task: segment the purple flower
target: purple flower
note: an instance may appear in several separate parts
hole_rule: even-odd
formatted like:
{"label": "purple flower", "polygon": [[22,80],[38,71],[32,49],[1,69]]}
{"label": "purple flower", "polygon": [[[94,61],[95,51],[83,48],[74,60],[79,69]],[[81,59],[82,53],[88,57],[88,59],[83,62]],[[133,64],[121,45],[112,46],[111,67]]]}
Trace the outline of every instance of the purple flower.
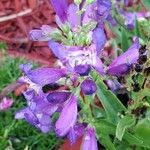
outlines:
{"label": "purple flower", "polygon": [[97,7],[98,5],[97,9],[98,8],[97,12],[98,10],[98,15],[104,17],[102,18],[107,18],[108,14],[109,15],[111,8],[111,4],[110,0],[97,0]]}
{"label": "purple flower", "polygon": [[74,68],[79,65],[83,65],[82,66],[86,65],[90,65],[90,66],[95,68],[100,74],[102,74],[104,73],[103,69],[103,65],[101,61],[97,55],[96,49],[95,45],[92,45],[88,47],[70,46],[65,46],[56,42],[52,41],[50,41],[49,44],[49,48],[52,50],[56,57],[58,57],[62,63],[66,66],[69,71],[74,71]]}
{"label": "purple flower", "polygon": [[73,29],[77,27],[78,25],[78,17],[76,11],[77,13],[77,6],[73,3],[69,5],[68,10],[68,21],[71,27],[71,29]]}
{"label": "purple flower", "polygon": [[74,69],[75,71],[75,72],[81,76],[87,76],[91,70],[91,69],[90,65],[77,65],[77,67],[76,65]]}
{"label": "purple flower", "polygon": [[96,92],[97,88],[97,87],[94,81],[90,79],[89,80],[88,78],[84,80],[81,84],[81,91],[86,95],[91,95]]}
{"label": "purple flower", "polygon": [[50,116],[58,109],[58,107],[57,105],[53,105],[48,102],[47,103],[46,96],[44,93],[39,95],[36,95],[33,90],[26,90],[28,91],[24,92],[24,95],[27,101],[27,107],[17,112],[15,116],[16,119],[24,119],[32,125],[36,127],[42,131],[42,132],[47,133],[51,128],[51,120]]}
{"label": "purple flower", "polygon": [[13,102],[14,101],[10,98],[5,97],[1,100],[0,105],[0,110],[4,110],[3,111],[8,109],[12,106]]}
{"label": "purple flower", "polygon": [[46,41],[51,40],[51,36],[54,32],[58,31],[58,29],[50,26],[48,25],[41,25],[43,26],[39,29],[35,29],[30,31],[29,36],[31,40],[36,41]]}
{"label": "purple flower", "polygon": [[136,63],[137,59],[138,61],[139,55],[139,40],[137,37],[134,42],[130,48],[124,53],[118,57],[114,60],[113,61],[109,66],[108,69],[108,73],[111,75],[115,75],[120,76],[127,73],[129,69],[132,64]]}
{"label": "purple flower", "polygon": [[66,0],[56,0],[58,1],[54,0],[50,0],[51,3],[56,13],[56,14],[60,19],[63,23],[67,20],[67,13],[68,5]]}
{"label": "purple flower", "polygon": [[96,28],[94,29],[93,33],[92,37],[93,35],[93,42],[96,46],[96,50],[98,55],[99,55],[102,49],[103,49],[106,42],[106,36],[104,32],[104,28],[102,24],[100,25]]}
{"label": "purple flower", "polygon": [[22,66],[22,69],[25,73],[27,77],[31,81],[34,83],[39,84],[37,85],[43,86],[47,84],[50,84],[55,82],[61,78],[66,76],[66,69],[50,68],[46,67],[44,68],[40,68],[32,70],[31,69],[31,68],[27,70],[25,66],[26,66],[25,64],[23,68]]}
{"label": "purple flower", "polygon": [[75,144],[77,139],[82,136],[84,132],[84,127],[85,129],[84,125],[80,124],[78,124],[74,125],[73,127],[71,127],[67,136],[67,137],[69,140],[71,144]]}
{"label": "purple flower", "polygon": [[149,17],[149,13],[145,12],[131,12],[121,11],[121,13],[125,21],[125,25],[129,28],[127,29],[134,29],[136,22],[136,20],[139,20],[146,17]]}
{"label": "purple flower", "polygon": [[85,150],[98,150],[97,142],[94,129],[92,127],[88,127],[85,135],[83,138],[82,144],[82,148],[80,149]]}
{"label": "purple flower", "polygon": [[72,126],[73,127],[75,125],[77,117],[77,98],[73,95],[72,95],[63,108],[58,120],[57,121],[55,125],[57,135],[60,136],[64,136],[68,133]]}
{"label": "purple flower", "polygon": [[47,99],[51,104],[59,104],[63,103],[69,98],[71,93],[69,92],[59,92],[55,91],[57,92],[52,92],[48,94]]}
{"label": "purple flower", "polygon": [[123,86],[116,80],[112,80],[108,79],[110,80],[106,80],[107,85],[111,90],[112,91],[114,92],[122,88]]}
{"label": "purple flower", "polygon": [[22,109],[23,110],[17,112],[15,116],[16,119],[24,119],[32,125],[36,127],[42,131],[44,133],[50,132],[49,131],[51,128],[51,123],[50,116],[45,114],[39,113],[40,114],[36,114],[27,107],[28,108]]}

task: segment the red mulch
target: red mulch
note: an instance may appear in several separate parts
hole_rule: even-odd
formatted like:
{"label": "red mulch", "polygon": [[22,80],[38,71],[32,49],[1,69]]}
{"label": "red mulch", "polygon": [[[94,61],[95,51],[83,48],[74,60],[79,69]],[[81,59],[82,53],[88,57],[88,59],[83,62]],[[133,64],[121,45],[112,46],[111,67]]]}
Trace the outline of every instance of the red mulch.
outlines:
{"label": "red mulch", "polygon": [[[52,65],[55,60],[55,59],[50,51],[47,46],[47,42],[33,42],[29,40],[28,35],[29,31],[34,28],[37,28],[44,24],[53,25],[51,26],[55,25],[55,23],[54,18],[55,14],[51,5],[50,4],[50,0],[0,0],[0,41],[5,41],[3,42],[7,43],[8,49],[9,54],[14,56],[25,57],[29,59],[35,60],[44,64],[47,64]],[[21,16],[17,17],[15,16],[16,14],[20,15],[21,13]]]}

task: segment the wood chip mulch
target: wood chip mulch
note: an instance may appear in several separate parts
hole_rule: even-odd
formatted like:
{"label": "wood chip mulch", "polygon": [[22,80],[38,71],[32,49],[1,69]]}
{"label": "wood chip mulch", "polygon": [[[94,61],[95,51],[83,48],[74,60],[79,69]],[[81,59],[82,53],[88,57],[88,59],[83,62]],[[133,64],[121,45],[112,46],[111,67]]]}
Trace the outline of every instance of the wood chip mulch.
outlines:
{"label": "wood chip mulch", "polygon": [[47,42],[33,42],[29,40],[28,34],[30,30],[41,27],[44,24],[53,25],[51,26],[55,25],[55,21],[54,20],[55,14],[52,7],[51,6],[49,0],[0,0],[0,41],[4,41],[7,45],[9,54],[15,56],[24,57],[31,60],[35,60],[44,64],[52,65],[54,63],[55,59],[50,51],[47,46]]}

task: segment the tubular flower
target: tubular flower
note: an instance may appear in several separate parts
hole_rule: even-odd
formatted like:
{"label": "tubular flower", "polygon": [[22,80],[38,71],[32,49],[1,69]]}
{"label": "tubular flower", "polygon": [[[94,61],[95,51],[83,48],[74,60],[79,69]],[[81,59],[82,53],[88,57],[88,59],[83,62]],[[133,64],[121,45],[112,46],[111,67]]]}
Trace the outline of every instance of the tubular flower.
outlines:
{"label": "tubular flower", "polygon": [[21,67],[25,74],[28,79],[34,83],[40,86],[44,86],[44,85],[53,83],[60,79],[61,78],[65,76],[66,76],[66,69],[52,68],[44,67],[46,68],[40,68],[32,70],[31,69],[31,68],[27,70],[26,68],[28,67],[25,65],[24,65],[22,66]]}
{"label": "tubular flower", "polygon": [[92,127],[88,127],[88,128],[83,138],[82,145],[82,146],[81,150],[98,150],[97,142],[94,129]]}
{"label": "tubular flower", "polygon": [[84,80],[81,84],[81,91],[86,95],[91,95],[96,92],[97,88],[96,83],[92,80],[87,78],[87,79]]}
{"label": "tubular flower", "polygon": [[52,27],[48,25],[41,25],[43,26],[39,29],[35,29],[30,31],[29,36],[31,40],[36,41],[47,41],[52,39],[53,34],[61,32],[56,28]]}
{"label": "tubular flower", "polygon": [[75,125],[77,117],[77,98],[73,95],[71,95],[70,99],[68,101],[64,107],[63,106],[62,112],[61,112],[58,120],[57,121],[55,125],[57,135],[60,136],[64,136],[69,133],[69,131],[71,128],[72,127]]}
{"label": "tubular flower", "polygon": [[104,74],[103,65],[101,61],[97,55],[96,48],[94,45],[92,45],[88,47],[70,46],[65,46],[56,42],[52,41],[49,41],[49,48],[52,50],[56,57],[58,57],[63,64],[69,69],[67,70],[74,71],[75,67],[79,65],[85,66],[83,65],[90,65],[90,66],[95,68],[100,74]]}
{"label": "tubular flower", "polygon": [[96,50],[98,55],[99,55],[101,51],[102,51],[104,46],[106,42],[106,36],[104,32],[104,28],[102,24],[100,25],[96,28],[93,30],[93,36],[92,34],[93,40],[93,42],[96,46]]}
{"label": "tubular flower", "polygon": [[130,48],[124,53],[114,60],[113,61],[109,66],[108,68],[108,72],[110,75],[114,75],[119,76],[126,74],[129,70],[130,66],[135,63],[136,63],[137,59],[138,61],[139,55],[139,47],[140,47],[139,43],[139,39],[137,37],[134,42]]}
{"label": "tubular flower", "polygon": [[50,0],[51,3],[53,8],[54,8],[55,11],[57,16],[58,16],[63,23],[67,20],[67,13],[68,5],[66,0],[56,0],[58,1],[54,0]]}
{"label": "tubular flower", "polygon": [[36,127],[42,131],[42,132],[47,133],[51,128],[51,121],[50,117],[58,108],[58,106],[56,105],[52,105],[47,102],[46,97],[43,93],[43,95],[35,95],[34,91],[33,90],[29,90],[25,92],[24,91],[24,95],[27,100],[27,107],[17,112],[15,116],[16,119],[24,119],[32,125]]}
{"label": "tubular flower", "polygon": [[98,5],[97,10],[98,16],[105,18],[107,18],[110,13],[111,8],[111,4],[110,0],[97,0],[97,7]]}
{"label": "tubular flower", "polygon": [[84,128],[85,128],[83,124],[77,124],[75,125],[73,126],[75,127],[71,127],[68,134],[67,133],[67,138],[68,138],[71,144],[75,144],[77,139],[78,138],[82,136],[84,132]]}

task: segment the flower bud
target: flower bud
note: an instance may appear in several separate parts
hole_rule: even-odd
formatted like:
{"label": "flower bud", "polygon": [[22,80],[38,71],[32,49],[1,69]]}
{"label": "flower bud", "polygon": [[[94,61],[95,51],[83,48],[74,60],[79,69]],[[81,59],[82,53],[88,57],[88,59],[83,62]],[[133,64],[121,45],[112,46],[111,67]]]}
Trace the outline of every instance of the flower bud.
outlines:
{"label": "flower bud", "polygon": [[69,97],[71,93],[69,92],[52,92],[48,94],[47,99],[50,103],[55,104],[59,104],[65,102]]}
{"label": "flower bud", "polygon": [[81,149],[82,150],[98,150],[97,140],[95,134],[94,128],[90,127],[89,126],[86,132],[84,137],[83,138]]}
{"label": "flower bud", "polygon": [[84,94],[87,95],[91,95],[96,92],[97,88],[97,87],[94,81],[90,79],[86,79],[82,82],[81,87],[81,89]]}

